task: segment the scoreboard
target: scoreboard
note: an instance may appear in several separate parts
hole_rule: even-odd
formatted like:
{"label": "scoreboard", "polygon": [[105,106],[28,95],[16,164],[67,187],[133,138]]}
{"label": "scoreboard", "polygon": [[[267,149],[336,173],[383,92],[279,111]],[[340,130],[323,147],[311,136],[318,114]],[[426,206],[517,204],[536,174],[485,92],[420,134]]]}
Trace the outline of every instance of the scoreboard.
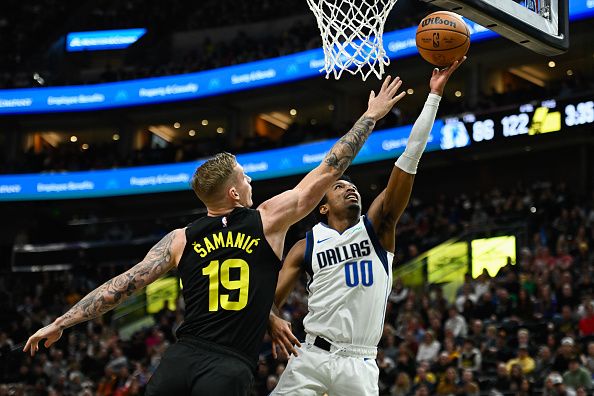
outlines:
{"label": "scoreboard", "polygon": [[594,100],[588,98],[580,100],[559,100],[551,99],[527,103],[507,110],[490,113],[467,113],[454,117],[445,118],[442,134],[448,137],[441,142],[441,148],[445,149],[469,146],[472,143],[478,143],[485,142],[523,135],[538,135],[563,131],[582,126],[594,125]]}

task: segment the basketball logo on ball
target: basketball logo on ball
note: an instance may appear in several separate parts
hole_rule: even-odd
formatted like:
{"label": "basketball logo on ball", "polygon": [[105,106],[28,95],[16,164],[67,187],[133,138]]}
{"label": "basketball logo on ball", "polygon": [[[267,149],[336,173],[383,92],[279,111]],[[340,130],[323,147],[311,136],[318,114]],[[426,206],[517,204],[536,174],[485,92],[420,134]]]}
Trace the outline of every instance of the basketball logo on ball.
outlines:
{"label": "basketball logo on ball", "polygon": [[467,25],[459,15],[452,12],[444,11],[439,11],[426,16],[420,23],[416,33],[416,45],[421,56],[430,63],[437,66],[449,66],[456,60],[460,59],[467,53],[470,43],[470,34]]}

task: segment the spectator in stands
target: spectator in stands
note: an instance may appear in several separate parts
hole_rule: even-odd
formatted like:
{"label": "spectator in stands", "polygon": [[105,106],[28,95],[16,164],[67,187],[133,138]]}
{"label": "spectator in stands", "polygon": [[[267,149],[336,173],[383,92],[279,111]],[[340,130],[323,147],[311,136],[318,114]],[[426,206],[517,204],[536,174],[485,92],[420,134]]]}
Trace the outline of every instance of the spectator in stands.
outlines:
{"label": "spectator in stands", "polygon": [[516,304],[515,313],[521,323],[529,323],[534,320],[534,305],[531,297],[525,289],[520,289],[518,293],[518,300]]}
{"label": "spectator in stands", "polygon": [[445,324],[445,329],[451,331],[454,337],[458,338],[462,338],[467,336],[467,325],[466,321],[463,316],[459,314],[459,311],[453,305],[449,310],[449,317]]}
{"label": "spectator in stands", "polygon": [[497,370],[495,378],[489,383],[489,387],[501,393],[505,393],[509,391],[510,387],[510,380],[509,373],[507,367],[505,363],[502,362],[497,365]]}
{"label": "spectator in stands", "polygon": [[578,327],[578,322],[574,313],[571,306],[567,305],[563,305],[561,308],[561,315],[556,317],[555,322],[557,326],[560,333],[572,335]]}
{"label": "spectator in stands", "polygon": [[470,338],[466,338],[463,343],[459,361],[459,368],[463,370],[468,369],[476,373],[480,372],[482,361],[482,357],[481,353],[479,349],[475,347],[474,341]]}
{"label": "spectator in stands", "polygon": [[591,301],[587,301],[585,305],[585,313],[581,320],[580,318],[579,324],[580,334],[583,336],[589,336],[594,334],[594,307]]}
{"label": "spectator in stands", "polygon": [[546,378],[545,382],[545,386],[543,392],[543,396],[573,396],[576,394],[572,391],[568,392],[563,383],[563,379],[561,375],[557,372],[553,372]]}
{"label": "spectator in stands", "polygon": [[394,285],[391,292],[389,297],[389,301],[393,302],[397,308],[401,304],[407,299],[409,290],[403,284],[401,278],[395,278]]}
{"label": "spectator in stands", "polygon": [[453,365],[458,366],[458,362],[460,357],[460,351],[453,338],[454,337],[444,338],[444,352],[448,354],[448,358]]}
{"label": "spectator in stands", "polygon": [[452,367],[447,369],[444,377],[440,379],[436,389],[436,395],[453,395],[458,393],[458,381],[456,369]]}
{"label": "spectator in stands", "polygon": [[561,345],[557,352],[553,365],[553,370],[557,372],[566,372],[569,368],[569,361],[576,356],[574,348],[574,340],[570,337],[564,337],[561,342]]}
{"label": "spectator in stands", "polygon": [[534,391],[533,388],[533,384],[528,378],[524,378],[520,386],[520,389],[516,392],[516,396],[532,396]]}
{"label": "spectator in stands", "polygon": [[483,332],[483,322],[479,319],[473,319],[471,326],[471,333],[469,337],[477,348],[482,349],[484,342],[486,338]]}
{"label": "spectator in stands", "polygon": [[401,349],[396,362],[395,369],[398,372],[404,372],[408,374],[411,378],[415,376],[416,372],[416,367],[415,360],[412,358],[410,352],[401,347]]}
{"label": "spectator in stands", "polygon": [[495,314],[498,321],[502,321],[505,319],[510,318],[513,314],[513,302],[509,295],[509,291],[504,288],[498,288],[497,291],[497,298],[495,310]]}
{"label": "spectator in stands", "polygon": [[426,362],[421,362],[417,369],[416,375],[413,382],[414,384],[413,389],[417,390],[420,386],[426,386],[431,392],[435,387],[436,383],[436,379],[434,374],[429,371]]}
{"label": "spectator in stands", "polygon": [[587,346],[586,354],[581,356],[581,359],[583,366],[591,372],[594,373],[594,342],[589,342]]}
{"label": "spectator in stands", "polygon": [[440,353],[437,362],[435,362],[431,368],[431,371],[435,374],[438,381],[442,379],[445,376],[446,372],[449,368],[454,366],[450,360],[448,353],[444,351]]}
{"label": "spectator in stands", "polygon": [[459,392],[467,396],[478,396],[480,392],[480,389],[478,385],[474,380],[473,375],[473,371],[466,369],[463,371],[462,378],[459,384]]}
{"label": "spectator in stands", "polygon": [[480,298],[477,303],[475,311],[475,318],[480,319],[486,321],[493,319],[495,312],[495,305],[491,291],[486,291]]}
{"label": "spectator in stands", "polygon": [[520,364],[516,363],[511,366],[510,375],[509,373],[510,383],[510,390],[514,392],[518,392],[521,387],[521,383],[526,377],[523,372],[521,367]]}
{"label": "spectator in stands", "polygon": [[416,362],[427,361],[431,363],[431,364],[435,362],[439,353],[441,346],[440,341],[435,340],[433,332],[429,330],[425,332],[423,342],[419,346],[416,358]]}
{"label": "spectator in stands", "polygon": [[472,283],[465,283],[463,286],[461,295],[456,298],[456,307],[459,312],[464,312],[464,307],[466,302],[469,301],[473,304],[477,303],[478,298],[474,292]]}
{"label": "spectator in stands", "polygon": [[573,358],[569,360],[569,370],[563,374],[563,383],[568,387],[575,389],[582,387],[589,391],[592,389],[592,375],[589,370],[588,370],[581,365],[578,358]]}
{"label": "spectator in stands", "polygon": [[554,360],[549,347],[545,345],[542,345],[539,350],[538,356],[535,362],[534,376],[537,378],[546,378],[553,368]]}
{"label": "spectator in stands", "polygon": [[532,355],[536,352],[536,349],[531,339],[530,338],[530,333],[527,329],[523,328],[522,328],[518,330],[517,335],[517,345],[519,346],[523,346],[527,347],[529,354]]}
{"label": "spectator in stands", "polygon": [[535,362],[533,358],[529,356],[528,349],[526,345],[519,345],[518,350],[517,357],[508,361],[507,364],[508,372],[509,370],[511,374],[512,367],[517,364],[521,367],[522,373],[526,375],[532,373],[535,368]]}
{"label": "spectator in stands", "polygon": [[408,396],[411,391],[411,382],[410,378],[406,372],[399,372],[397,376],[394,385],[390,389],[390,396]]}

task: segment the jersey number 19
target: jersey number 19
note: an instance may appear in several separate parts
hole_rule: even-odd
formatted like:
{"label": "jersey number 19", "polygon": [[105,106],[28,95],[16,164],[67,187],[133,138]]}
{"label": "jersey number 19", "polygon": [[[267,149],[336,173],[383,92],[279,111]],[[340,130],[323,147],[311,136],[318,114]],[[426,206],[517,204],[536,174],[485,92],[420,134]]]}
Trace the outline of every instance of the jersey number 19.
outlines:
{"label": "jersey number 19", "polygon": [[[238,311],[244,308],[247,304],[248,300],[249,278],[249,267],[246,261],[241,259],[227,259],[219,267],[219,260],[212,260],[209,265],[202,270],[203,275],[209,276],[209,311],[218,311],[219,307],[225,310]],[[234,290],[239,290],[239,297],[238,301],[229,301],[229,294],[219,294],[219,284],[229,291]],[[232,268],[237,268],[240,272],[239,279],[235,280],[231,280],[229,275]]]}

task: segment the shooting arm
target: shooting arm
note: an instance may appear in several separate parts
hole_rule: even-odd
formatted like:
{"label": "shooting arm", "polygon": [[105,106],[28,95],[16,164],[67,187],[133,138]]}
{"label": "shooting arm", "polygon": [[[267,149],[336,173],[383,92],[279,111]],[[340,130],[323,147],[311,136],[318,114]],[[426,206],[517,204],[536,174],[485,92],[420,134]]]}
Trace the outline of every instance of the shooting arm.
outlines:
{"label": "shooting arm", "polygon": [[435,119],[440,100],[447,82],[452,74],[467,58],[463,57],[462,59],[453,63],[450,67],[443,69],[434,69],[430,81],[430,93],[420,114],[412,128],[404,153],[398,158],[393,168],[386,188],[376,199],[372,204],[368,212],[368,216],[378,236],[383,247],[388,251],[393,252],[395,248],[395,227],[408,203],[419,161],[424,150]]}
{"label": "shooting arm", "polygon": [[395,226],[407,206],[412,190],[415,175],[420,158],[424,150],[433,125],[441,96],[431,93],[426,101],[422,111],[412,128],[405,151],[398,159],[393,168],[386,188],[373,202],[368,212],[369,220],[373,225],[383,247],[392,253],[395,248]]}

